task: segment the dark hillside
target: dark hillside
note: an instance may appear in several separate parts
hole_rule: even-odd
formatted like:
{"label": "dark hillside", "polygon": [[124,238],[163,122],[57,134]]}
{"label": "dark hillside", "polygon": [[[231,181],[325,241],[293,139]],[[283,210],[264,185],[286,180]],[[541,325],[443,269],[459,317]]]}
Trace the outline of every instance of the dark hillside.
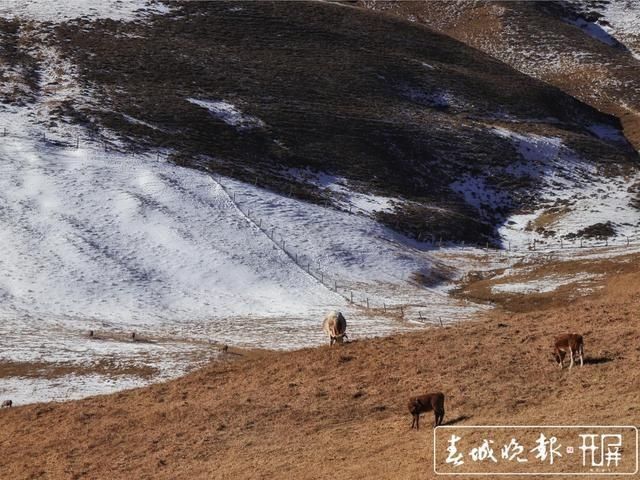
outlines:
{"label": "dark hillside", "polygon": [[477,1],[469,0],[453,2],[418,1],[404,2],[362,1],[357,3],[364,8],[416,22],[457,39],[472,47],[482,51],[526,74],[555,86],[586,103],[621,119],[626,137],[640,149],[640,62],[640,29],[637,19],[640,14],[640,3],[635,0],[557,1]]}
{"label": "dark hillside", "polygon": [[[153,17],[150,22],[76,21],[57,27],[57,41],[78,66],[83,79],[97,92],[97,106],[65,104],[59,115],[87,121],[98,131],[105,127],[138,146],[162,146],[176,149],[175,161],[196,167],[201,165],[313,201],[326,201],[326,192],[293,181],[282,173],[287,167],[310,168],[344,176],[360,189],[410,199],[422,205],[441,207],[436,215],[387,215],[381,219],[410,234],[426,230],[450,239],[467,240],[493,236],[494,226],[509,212],[502,209],[479,222],[477,212],[448,186],[463,174],[506,167],[520,156],[510,142],[490,131],[490,126],[506,123],[521,131],[560,137],[584,159],[619,168],[634,159],[630,148],[598,139],[584,127],[595,123],[618,127],[617,120],[464,44],[419,25],[351,7],[325,3],[196,2],[179,5],[170,15]],[[260,122],[248,127],[229,124],[186,99],[224,101]],[[522,189],[511,191],[513,210],[535,198],[535,180]],[[504,185],[519,183],[506,178]]]}

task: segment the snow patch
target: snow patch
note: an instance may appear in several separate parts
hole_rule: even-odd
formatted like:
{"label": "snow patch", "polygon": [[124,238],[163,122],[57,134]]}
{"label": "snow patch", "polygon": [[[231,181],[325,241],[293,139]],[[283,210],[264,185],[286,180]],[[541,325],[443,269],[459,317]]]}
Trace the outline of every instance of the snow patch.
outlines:
{"label": "snow patch", "polygon": [[593,125],[588,128],[591,132],[599,138],[604,140],[623,143],[627,140],[619,129],[609,125]]}
{"label": "snow patch", "polygon": [[230,103],[225,101],[216,101],[187,98],[189,102],[206,109],[213,115],[229,125],[236,127],[239,130],[249,130],[255,128],[260,128],[265,126],[264,122],[256,117],[244,114],[237,107]]}
{"label": "snow patch", "polygon": [[66,0],[62,1],[42,0],[3,0],[0,6],[0,16],[7,18],[17,17],[44,22],[61,22],[81,17],[93,19],[100,18],[107,18],[115,20],[129,20],[134,19],[142,14],[158,13],[165,14],[171,9],[168,5],[156,0]]}
{"label": "snow patch", "polygon": [[492,293],[516,293],[520,294],[541,293],[546,293],[554,291],[565,285],[581,282],[592,281],[602,276],[600,275],[584,273],[573,275],[560,275],[547,277],[524,282],[510,283],[504,283],[493,285],[491,288]]}
{"label": "snow patch", "polygon": [[[617,234],[624,238],[636,235],[640,220],[640,211],[632,205],[633,194],[640,181],[640,173],[637,169],[617,175],[605,175],[598,165],[582,160],[558,138],[538,135],[524,135],[501,127],[492,129],[499,136],[507,139],[515,146],[521,157],[521,161],[478,175],[466,175],[450,185],[453,190],[463,195],[467,203],[474,206],[483,217],[488,218],[497,210],[504,208],[513,209],[515,195],[526,195],[529,188],[536,192],[536,208],[514,213],[503,219],[503,223],[498,232],[505,244],[509,243],[512,248],[526,248],[535,241],[538,246],[542,246],[552,240],[558,242],[560,237],[565,237],[565,246],[581,243],[579,239],[568,240],[567,236],[594,224],[612,221]],[[524,186],[519,190],[506,191],[498,187],[493,180],[496,175],[505,175],[516,180],[521,179]],[[618,130],[605,125],[594,125],[592,132],[609,140],[617,139],[620,134]]]}
{"label": "snow patch", "polygon": [[582,29],[587,35],[607,45],[612,46],[618,45],[620,43],[613,37],[601,26],[596,23],[589,22],[582,18],[572,19],[565,18],[564,20],[568,23]]}
{"label": "snow patch", "polygon": [[303,169],[291,168],[284,171],[285,175],[298,181],[328,190],[334,194],[334,203],[348,210],[363,213],[374,217],[377,212],[392,212],[396,204],[400,203],[400,199],[396,198],[364,193],[356,191],[353,187],[349,185],[349,181],[343,177],[333,175],[323,172],[314,172],[309,169]]}

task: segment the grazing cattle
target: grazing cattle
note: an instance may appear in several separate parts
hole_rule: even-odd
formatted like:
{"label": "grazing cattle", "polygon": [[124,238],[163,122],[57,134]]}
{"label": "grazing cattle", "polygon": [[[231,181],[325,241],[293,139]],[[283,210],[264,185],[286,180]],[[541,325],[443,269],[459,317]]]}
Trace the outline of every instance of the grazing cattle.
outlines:
{"label": "grazing cattle", "polygon": [[11,408],[13,403],[12,400],[6,400],[2,402],[1,407],[4,408]]}
{"label": "grazing cattle", "polygon": [[343,343],[344,339],[348,338],[346,332],[347,324],[345,319],[341,312],[333,311],[324,317],[323,326],[323,330],[330,338],[330,343],[331,347],[335,343]]}
{"label": "grazing cattle", "polygon": [[576,334],[565,334],[555,338],[554,349],[554,357],[562,370],[564,366],[564,359],[567,352],[569,353],[570,361],[569,369],[571,369],[574,364],[574,356],[578,354],[580,361],[580,366],[583,367],[584,343],[582,335]]}
{"label": "grazing cattle", "polygon": [[444,402],[445,398],[444,393],[439,392],[413,397],[409,400],[408,407],[410,412],[413,417],[411,427],[413,429],[415,425],[416,430],[419,430],[419,419],[421,413],[432,411],[434,412],[434,427],[442,424],[445,415]]}

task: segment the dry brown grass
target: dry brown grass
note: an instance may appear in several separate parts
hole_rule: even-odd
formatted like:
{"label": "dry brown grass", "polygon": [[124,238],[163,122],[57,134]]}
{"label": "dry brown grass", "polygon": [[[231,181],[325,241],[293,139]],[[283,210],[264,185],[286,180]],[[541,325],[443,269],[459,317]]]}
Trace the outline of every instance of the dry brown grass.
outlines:
{"label": "dry brown grass", "polygon": [[[567,23],[565,18],[574,18],[578,10],[589,10],[589,5],[599,2],[513,2],[496,1],[476,2],[380,2],[358,1],[360,6],[403,18],[410,18],[459,40],[504,62],[525,73],[557,87],[578,99],[620,119],[625,135],[637,149],[640,144],[640,116],[637,111],[640,100],[638,85],[638,63],[626,48],[608,46]],[[556,59],[563,59],[562,68],[550,68],[545,58],[550,52]],[[572,55],[576,52],[589,52],[578,60]],[[633,38],[625,38],[631,47],[635,42]],[[576,4],[583,4],[576,10]]]}
{"label": "dry brown grass", "polygon": [[[255,351],[232,357],[240,360],[216,362],[182,379],[137,390],[61,404],[32,405],[0,411],[0,478],[160,478],[431,478],[431,428],[411,432],[406,403],[408,396],[438,389],[447,395],[445,422],[469,424],[640,424],[637,386],[640,381],[640,350],[635,322],[640,301],[640,274],[635,267],[635,261],[612,266],[609,261],[599,262],[610,274],[603,289],[590,298],[545,305],[545,311],[537,310],[533,301],[522,314],[500,309],[477,321],[389,338],[356,341],[339,348],[322,347],[283,353]],[[585,335],[587,364],[581,369],[559,371],[550,358],[551,340],[556,333],[578,331]]]}
{"label": "dry brown grass", "polygon": [[124,365],[113,359],[104,358],[90,365],[81,365],[71,362],[54,363],[44,362],[18,362],[4,361],[0,362],[0,378],[18,377],[25,378],[45,378],[49,379],[58,378],[73,374],[77,375],[96,374],[105,375],[113,377],[134,375],[139,377],[148,378],[152,377],[158,373],[157,369],[150,366],[138,365]]}

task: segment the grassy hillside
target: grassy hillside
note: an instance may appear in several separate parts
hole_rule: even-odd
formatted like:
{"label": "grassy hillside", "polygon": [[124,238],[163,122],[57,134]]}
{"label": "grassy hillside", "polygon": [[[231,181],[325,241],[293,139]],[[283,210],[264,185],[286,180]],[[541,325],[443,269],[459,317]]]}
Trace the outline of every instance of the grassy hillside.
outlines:
{"label": "grassy hillside", "polygon": [[[449,185],[463,176],[494,168],[503,169],[521,157],[512,143],[490,129],[504,124],[524,134],[538,134],[559,138],[582,158],[600,165],[628,165],[636,158],[628,145],[613,144],[587,130],[595,123],[617,128],[617,120],[460,42],[419,25],[356,8],[329,3],[254,3],[194,2],[174,5],[172,13],[136,22],[78,20],[56,27],[54,43],[76,64],[82,81],[92,96],[90,101],[67,101],[58,107],[57,118],[83,122],[97,133],[110,137],[112,132],[128,144],[172,148],[177,152],[173,160],[186,165],[207,167],[316,202],[332,201],[328,192],[287,176],[286,168],[311,168],[346,177],[356,188],[415,201],[411,206],[380,217],[382,221],[412,236],[425,231],[454,240],[492,238],[495,222],[536,198],[536,179],[522,188],[522,180],[502,173],[494,182],[515,198],[511,206],[479,221],[477,212]],[[253,126],[234,126],[187,99],[226,102],[256,121]]]}
{"label": "grassy hillside", "polygon": [[[602,279],[603,288],[589,298],[571,302],[573,292],[557,291],[555,302],[540,304],[535,297],[520,297],[519,314],[503,309],[477,321],[395,337],[357,341],[339,348],[323,347],[284,353],[238,352],[228,354],[229,360],[215,363],[185,378],[143,389],[69,403],[32,405],[0,411],[1,478],[152,478],[156,479],[265,478],[431,478],[432,429],[411,430],[406,404],[408,396],[438,388],[447,394],[445,422],[463,425],[502,424],[640,424],[640,412],[637,401],[640,363],[635,314],[640,306],[640,277],[635,266],[636,256],[604,261],[610,275]],[[552,336],[570,330],[584,333],[587,360],[584,368],[560,371],[550,359]]]}
{"label": "grassy hillside", "polygon": [[362,7],[413,21],[455,38],[508,64],[522,72],[544,81],[597,108],[620,118],[626,135],[636,148],[640,148],[640,33],[637,21],[632,21],[639,15],[640,5],[637,1],[559,1],[540,2],[500,1],[476,2],[472,1],[452,2],[417,1],[413,2],[358,2]]}

